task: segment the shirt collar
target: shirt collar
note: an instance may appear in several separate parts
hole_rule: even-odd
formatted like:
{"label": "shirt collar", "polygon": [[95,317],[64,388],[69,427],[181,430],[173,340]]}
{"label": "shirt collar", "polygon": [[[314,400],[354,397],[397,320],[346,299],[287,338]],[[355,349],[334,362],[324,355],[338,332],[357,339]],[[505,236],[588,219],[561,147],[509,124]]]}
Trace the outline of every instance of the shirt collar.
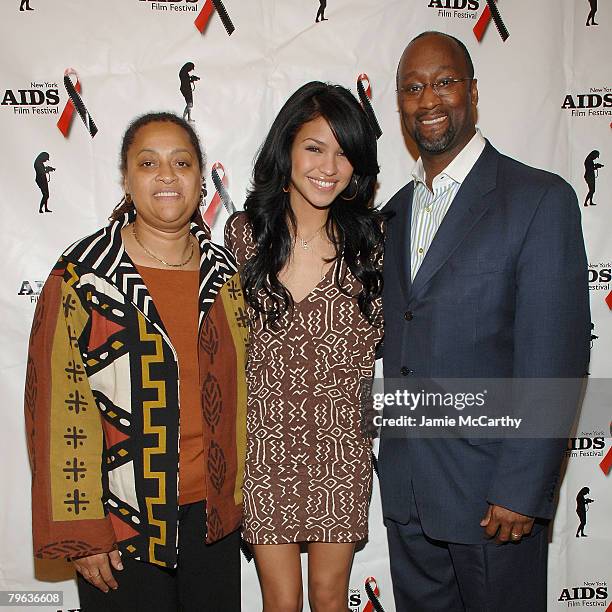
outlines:
{"label": "shirt collar", "polygon": [[[434,189],[438,182],[446,177],[459,184],[463,182],[480,156],[487,142],[477,128],[475,134],[444,170],[440,174],[435,177],[432,185]],[[419,157],[416,162],[412,172],[412,177],[415,183],[421,183],[425,186],[425,172],[421,158]]]}

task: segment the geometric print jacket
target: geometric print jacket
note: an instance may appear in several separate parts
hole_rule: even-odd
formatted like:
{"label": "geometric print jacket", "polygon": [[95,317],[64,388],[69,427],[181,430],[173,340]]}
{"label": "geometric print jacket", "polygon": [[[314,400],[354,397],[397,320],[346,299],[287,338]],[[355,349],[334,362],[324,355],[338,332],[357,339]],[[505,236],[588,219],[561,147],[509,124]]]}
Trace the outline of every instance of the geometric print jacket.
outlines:
{"label": "geometric print jacket", "polygon": [[[26,428],[32,475],[32,506],[34,553],[38,558],[74,558],[117,549],[129,557],[171,568],[177,566],[178,465],[179,455],[179,376],[177,355],[144,282],[122,245],[120,229],[135,219],[134,211],[67,248],[46,281],[36,308],[29,345],[25,395]],[[190,231],[198,239],[200,255],[199,332],[198,346],[206,487],[206,542],[215,542],[239,527],[242,515],[242,487],[246,440],[246,393],[245,374],[248,319],[234,258],[226,249],[211,242],[204,231],[192,223]]]}

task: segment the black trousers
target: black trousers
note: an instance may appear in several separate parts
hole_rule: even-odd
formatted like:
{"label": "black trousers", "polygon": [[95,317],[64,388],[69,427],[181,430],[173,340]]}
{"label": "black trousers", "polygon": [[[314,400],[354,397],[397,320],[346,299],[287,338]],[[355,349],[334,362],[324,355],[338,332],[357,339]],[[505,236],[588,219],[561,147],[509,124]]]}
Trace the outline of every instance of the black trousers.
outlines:
{"label": "black trousers", "polygon": [[521,542],[499,545],[492,541],[486,543],[469,545],[449,543],[431,539],[424,534],[414,497],[411,504],[410,523],[403,525],[387,519],[386,523],[396,612],[546,612],[546,606],[548,541],[546,529],[540,529],[536,534],[525,537]]}
{"label": "black trousers", "polygon": [[122,557],[123,571],[112,571],[120,588],[104,593],[81,577],[77,574],[77,584],[82,612],[240,612],[240,548],[239,531],[234,532],[223,539],[211,545],[204,544],[204,501],[179,507],[179,545],[178,568],[166,569],[153,564]]}

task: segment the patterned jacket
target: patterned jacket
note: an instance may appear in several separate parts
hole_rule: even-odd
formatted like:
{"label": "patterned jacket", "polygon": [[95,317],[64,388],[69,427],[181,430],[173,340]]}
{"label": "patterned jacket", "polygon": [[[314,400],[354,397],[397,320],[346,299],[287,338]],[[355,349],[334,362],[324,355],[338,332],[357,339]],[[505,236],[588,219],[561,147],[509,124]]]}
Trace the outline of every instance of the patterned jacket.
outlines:
{"label": "patterned jacket", "polygon": [[[72,558],[118,549],[125,555],[166,567],[176,567],[179,434],[178,363],[176,354],[146,286],[123,247],[120,229],[136,217],[130,212],[123,219],[70,246],[60,258],[45,285],[36,308],[30,340],[25,393],[26,426],[32,474],[33,539],[35,555],[40,558]],[[241,521],[243,468],[246,440],[246,388],[244,374],[248,325],[240,283],[232,254],[212,242],[194,223],[190,229],[200,246],[199,339],[198,347],[203,421],[203,440],[206,463],[207,542],[214,542],[239,527]]]}

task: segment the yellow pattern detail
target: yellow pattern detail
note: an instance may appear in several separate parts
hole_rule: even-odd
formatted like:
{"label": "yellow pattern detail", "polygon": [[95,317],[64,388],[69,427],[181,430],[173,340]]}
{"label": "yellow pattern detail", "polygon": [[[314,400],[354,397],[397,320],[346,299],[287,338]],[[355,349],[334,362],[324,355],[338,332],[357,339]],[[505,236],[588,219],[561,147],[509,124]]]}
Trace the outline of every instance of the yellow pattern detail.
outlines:
{"label": "yellow pattern detail", "polygon": [[72,287],[79,281],[79,277],[77,274],[75,270],[75,264],[73,263],[68,263],[66,267],[66,269],[69,273],[70,274],[70,278],[66,281],[65,280],[66,284],[70,287]]}
{"label": "yellow pattern detail", "polygon": [[239,276],[237,272],[221,289],[220,293],[227,321],[231,332],[236,353],[237,390],[236,397],[236,436],[237,472],[234,490],[234,501],[236,505],[243,504],[242,488],[244,476],[244,469],[246,453],[246,413],[247,393],[245,373],[246,355],[246,348],[248,340],[248,329],[238,324],[239,309],[246,313],[245,303],[242,295],[233,297],[228,288],[233,285],[240,286]]}
{"label": "yellow pattern detail", "polygon": [[[50,437],[51,495],[53,521],[70,521],[104,519],[105,515],[102,503],[102,480],[100,468],[103,436],[101,418],[85,373],[84,363],[77,343],[71,342],[71,333],[79,338],[88,320],[88,316],[72,286],[78,280],[72,265],[70,281],[61,283],[60,300],[52,347],[51,366],[51,404],[49,417]],[[86,436],[77,449],[67,444],[64,436],[74,428],[83,430]]]}
{"label": "yellow pattern detail", "polygon": [[156,363],[162,363],[164,359],[163,354],[162,338],[159,334],[146,332],[146,320],[141,312],[137,312],[140,340],[144,342],[155,342],[155,354],[141,356],[143,389],[155,389],[158,397],[154,400],[143,401],[144,434],[157,434],[158,445],[154,447],[148,447],[143,450],[144,475],[145,479],[158,479],[158,493],[156,497],[147,497],[146,502],[148,522],[152,526],[157,526],[160,534],[158,538],[151,535],[149,542],[149,562],[166,567],[166,563],[156,558],[155,549],[156,545],[165,546],[167,538],[166,522],[158,520],[154,517],[154,505],[166,505],[165,488],[166,484],[164,472],[153,472],[151,468],[151,461],[152,455],[166,454],[166,428],[152,425],[152,410],[166,408],[166,395],[165,382],[152,380],[150,374],[150,365]]}

